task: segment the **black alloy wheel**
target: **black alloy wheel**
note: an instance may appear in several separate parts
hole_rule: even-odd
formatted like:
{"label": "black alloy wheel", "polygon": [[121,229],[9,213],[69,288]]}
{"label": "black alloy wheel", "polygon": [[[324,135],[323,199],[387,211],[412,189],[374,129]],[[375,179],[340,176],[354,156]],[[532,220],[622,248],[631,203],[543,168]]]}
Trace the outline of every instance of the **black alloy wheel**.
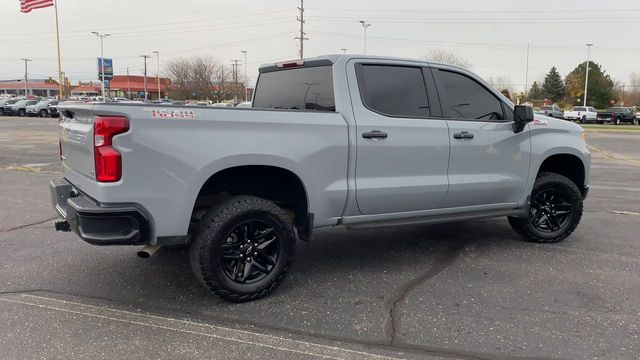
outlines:
{"label": "black alloy wheel", "polygon": [[297,235],[291,215],[269,200],[247,195],[231,197],[210,208],[201,219],[189,249],[191,266],[199,282],[213,293],[229,301],[240,302],[255,300],[267,295],[281,284],[291,268],[295,254]]}
{"label": "black alloy wheel", "polygon": [[48,117],[48,111],[45,109],[41,109],[39,115],[40,113],[40,117]]}
{"label": "black alloy wheel", "polygon": [[538,175],[531,194],[531,203],[527,213],[520,217],[508,217],[509,222],[515,231],[528,241],[542,243],[549,243],[558,242],[569,236],[577,227],[582,217],[583,207],[583,196],[576,184],[563,175],[547,172],[543,172]]}
{"label": "black alloy wheel", "polygon": [[228,234],[225,242],[221,245],[220,254],[225,274],[233,281],[240,284],[248,284],[257,282],[265,278],[274,268],[279,260],[281,226],[267,217],[260,219],[254,219],[243,222],[235,226]]}
{"label": "black alloy wheel", "polygon": [[541,232],[551,233],[560,230],[570,222],[572,214],[572,205],[565,199],[560,191],[556,189],[549,189],[542,192],[538,193],[536,198],[532,202],[529,217],[532,225]]}

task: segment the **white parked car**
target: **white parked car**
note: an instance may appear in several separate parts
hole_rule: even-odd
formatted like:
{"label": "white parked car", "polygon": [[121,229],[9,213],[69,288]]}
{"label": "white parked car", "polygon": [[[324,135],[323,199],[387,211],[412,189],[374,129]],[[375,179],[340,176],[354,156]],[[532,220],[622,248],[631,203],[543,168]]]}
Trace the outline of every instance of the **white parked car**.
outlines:
{"label": "white parked car", "polygon": [[249,102],[244,102],[240,103],[235,107],[237,108],[252,108],[252,102],[248,101]]}
{"label": "white parked car", "polygon": [[566,120],[577,120],[581,123],[596,122],[597,120],[597,111],[595,108],[591,107],[578,106],[574,106],[571,111],[565,111],[563,118]]}

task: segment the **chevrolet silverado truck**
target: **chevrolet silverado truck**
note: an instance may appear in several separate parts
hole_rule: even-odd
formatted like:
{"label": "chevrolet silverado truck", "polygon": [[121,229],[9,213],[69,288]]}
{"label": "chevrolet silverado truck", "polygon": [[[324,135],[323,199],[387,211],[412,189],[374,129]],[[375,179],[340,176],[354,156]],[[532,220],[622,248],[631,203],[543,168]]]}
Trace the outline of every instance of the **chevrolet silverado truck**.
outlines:
{"label": "chevrolet silverado truck", "polygon": [[609,121],[616,125],[620,125],[622,123],[628,123],[633,125],[637,124],[636,116],[632,110],[628,108],[624,107],[610,107],[604,112],[599,112],[597,116],[598,123],[602,124],[607,121]]}
{"label": "chevrolet silverado truck", "polygon": [[578,106],[574,106],[570,111],[565,111],[562,117],[566,120],[576,120],[583,124],[591,122],[597,122],[597,111],[595,108],[591,107]]}
{"label": "chevrolet silverado truck", "polygon": [[249,301],[266,295],[281,283],[291,267],[298,239],[308,241],[314,229],[329,227],[381,227],[505,217],[516,232],[529,241],[541,243],[557,242],[569,236],[580,222],[588,190],[590,157],[580,125],[542,116],[535,119],[532,108],[514,105],[479,77],[466,70],[447,65],[412,60],[346,55],[334,55],[261,66],[252,108],[225,108],[106,103],[60,103],[60,153],[64,176],[50,183],[53,205],[63,219],[56,222],[56,230],[73,231],[83,240],[93,245],[146,245],[141,254],[150,255],[160,247],[188,245],[191,265],[197,279],[214,294],[231,301]]}

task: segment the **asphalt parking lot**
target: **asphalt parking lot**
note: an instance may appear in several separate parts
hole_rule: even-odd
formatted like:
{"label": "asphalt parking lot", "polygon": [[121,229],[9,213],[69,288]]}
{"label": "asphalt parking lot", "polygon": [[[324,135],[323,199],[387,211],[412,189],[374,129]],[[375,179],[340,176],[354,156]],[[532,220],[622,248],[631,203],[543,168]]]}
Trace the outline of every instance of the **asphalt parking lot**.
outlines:
{"label": "asphalt parking lot", "polygon": [[168,249],[147,260],[137,258],[134,248],[92,246],[79,241],[74,234],[54,232],[48,185],[49,179],[61,176],[58,161],[57,119],[0,118],[0,305],[0,355],[8,359],[73,358],[222,358],[337,358],[341,359],[400,358],[512,359],[531,358],[638,359],[640,353],[640,132],[591,131],[587,134],[593,157],[590,192],[581,224],[572,236],[560,244],[540,245],[520,241],[504,219],[448,224],[351,231],[334,229],[317,232],[310,243],[300,243],[296,262],[287,280],[273,294],[261,300],[242,304],[228,303],[208,294],[192,275],[185,249]]}

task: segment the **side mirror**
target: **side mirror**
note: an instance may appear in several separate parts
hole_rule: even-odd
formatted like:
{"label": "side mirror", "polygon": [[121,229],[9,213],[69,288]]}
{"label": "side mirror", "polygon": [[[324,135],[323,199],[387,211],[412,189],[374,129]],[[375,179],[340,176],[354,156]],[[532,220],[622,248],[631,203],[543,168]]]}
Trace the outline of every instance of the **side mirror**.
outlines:
{"label": "side mirror", "polygon": [[513,129],[516,134],[523,131],[527,123],[532,122],[534,119],[533,107],[518,105],[514,109],[514,120]]}

